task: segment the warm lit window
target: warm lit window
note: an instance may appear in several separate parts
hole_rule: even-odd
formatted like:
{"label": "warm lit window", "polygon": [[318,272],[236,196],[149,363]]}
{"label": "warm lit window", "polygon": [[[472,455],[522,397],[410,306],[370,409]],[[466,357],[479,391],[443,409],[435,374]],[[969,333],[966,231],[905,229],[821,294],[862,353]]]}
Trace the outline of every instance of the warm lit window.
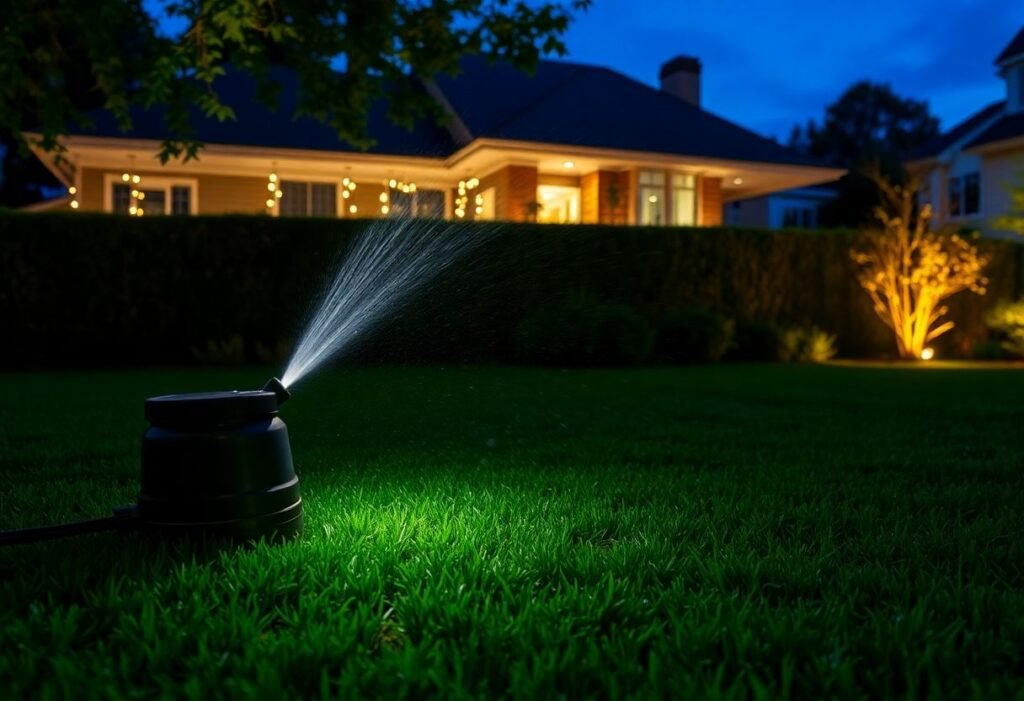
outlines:
{"label": "warm lit window", "polygon": [[333,217],[337,215],[337,187],[335,183],[326,183],[291,181],[282,180],[280,184],[282,195],[280,202],[280,216],[289,216]]}
{"label": "warm lit window", "polygon": [[[143,213],[150,216],[169,215],[186,215],[194,213],[194,186],[190,183],[175,182],[167,179],[143,177],[141,182],[137,187],[108,177],[109,198],[109,211],[118,214],[130,214],[133,206],[142,209]],[[133,189],[137,191],[137,197],[132,196]]]}
{"label": "warm lit window", "polygon": [[579,187],[542,185],[537,188],[539,206],[537,214],[537,221],[544,223],[578,223],[580,219],[580,191]]}
{"label": "warm lit window", "polygon": [[950,217],[976,215],[980,213],[980,175],[976,172],[950,178],[948,182],[948,209]]}
{"label": "warm lit window", "polygon": [[665,174],[661,171],[639,171],[638,176],[638,191],[639,201],[638,205],[639,221],[640,225],[662,225],[666,222],[665,213]]}
{"label": "warm lit window", "polygon": [[398,217],[443,218],[445,207],[444,191],[435,190],[418,189],[414,192],[405,193],[393,188],[390,192],[391,215]]}
{"label": "warm lit window", "polygon": [[679,226],[692,226],[696,224],[696,192],[695,183],[696,179],[694,175],[674,173],[672,177],[672,224]]}

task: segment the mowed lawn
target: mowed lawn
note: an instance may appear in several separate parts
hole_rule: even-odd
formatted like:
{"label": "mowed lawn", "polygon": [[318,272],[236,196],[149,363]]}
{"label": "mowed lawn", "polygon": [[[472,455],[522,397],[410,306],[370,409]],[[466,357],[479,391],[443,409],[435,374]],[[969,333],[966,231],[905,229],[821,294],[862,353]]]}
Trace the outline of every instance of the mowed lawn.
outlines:
{"label": "mowed lawn", "polygon": [[[1024,695],[1024,371],[720,365],[693,368],[566,372],[522,369],[375,368],[331,371],[308,379],[284,408],[305,499],[306,533],[298,542],[218,552],[108,534],[0,550],[0,694],[3,698],[202,697],[306,698],[335,697],[467,697],[877,698],[891,696],[998,699]],[[0,376],[0,528],[100,515],[135,496],[144,397],[167,392],[256,387],[266,372],[173,370]]]}

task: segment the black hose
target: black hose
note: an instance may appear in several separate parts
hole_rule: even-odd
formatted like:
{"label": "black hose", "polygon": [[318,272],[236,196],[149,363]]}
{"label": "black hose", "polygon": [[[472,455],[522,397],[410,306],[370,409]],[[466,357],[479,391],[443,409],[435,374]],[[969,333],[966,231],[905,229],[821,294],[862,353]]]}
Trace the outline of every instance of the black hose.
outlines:
{"label": "black hose", "polygon": [[128,507],[119,507],[112,516],[76,522],[2,531],[0,531],[0,546],[26,544],[111,530],[128,530],[134,528],[137,524],[137,513],[134,506]]}

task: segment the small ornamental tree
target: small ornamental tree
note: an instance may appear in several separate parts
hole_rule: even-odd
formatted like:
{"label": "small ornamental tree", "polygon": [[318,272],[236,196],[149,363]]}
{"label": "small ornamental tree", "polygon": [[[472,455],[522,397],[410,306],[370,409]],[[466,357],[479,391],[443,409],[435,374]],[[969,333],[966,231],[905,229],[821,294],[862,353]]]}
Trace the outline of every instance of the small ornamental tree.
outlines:
{"label": "small ornamental tree", "polygon": [[989,259],[957,234],[941,235],[931,231],[929,225],[932,214],[930,204],[916,207],[915,198],[919,183],[911,177],[905,185],[895,184],[876,174],[873,179],[878,187],[881,204],[874,210],[879,227],[865,232],[860,243],[850,252],[859,269],[858,280],[872,300],[875,312],[894,332],[900,357],[907,359],[921,359],[928,344],[954,327],[954,322],[946,317],[949,308],[943,302],[963,290],[983,295],[988,281],[983,272]]}

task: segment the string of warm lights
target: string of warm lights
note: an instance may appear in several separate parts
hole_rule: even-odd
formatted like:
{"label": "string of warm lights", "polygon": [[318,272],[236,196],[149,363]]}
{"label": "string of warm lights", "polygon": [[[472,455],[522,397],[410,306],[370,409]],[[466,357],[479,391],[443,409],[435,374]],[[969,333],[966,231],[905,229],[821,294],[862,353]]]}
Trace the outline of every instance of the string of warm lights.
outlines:
{"label": "string of warm lights", "polygon": [[280,188],[280,183],[277,173],[272,171],[268,174],[267,191],[272,194],[267,199],[265,203],[268,210],[273,210],[277,203],[277,201],[284,195]]}
{"label": "string of warm lights", "polygon": [[78,192],[78,188],[73,185],[68,187],[68,193],[72,198],[70,202],[70,207],[73,209],[79,209],[80,204],[79,200],[77,196]]}
{"label": "string of warm lights", "polygon": [[128,213],[134,216],[144,216],[144,209],[142,203],[145,198],[145,194],[141,189],[141,175],[129,171],[124,171],[121,176],[122,182],[126,184],[131,188],[130,193],[130,199]]}
{"label": "string of warm lights", "polygon": [[[356,183],[348,177],[342,179],[342,195],[343,199],[348,200],[357,187]],[[350,204],[348,210],[350,214],[356,214],[358,211],[358,207],[354,204]]]}
{"label": "string of warm lights", "polygon": [[[455,201],[455,215],[461,219],[465,216],[469,200],[469,192],[475,189],[479,186],[480,182],[478,178],[474,177],[467,180],[461,180],[458,185],[458,195]],[[475,213],[478,215],[482,213],[483,196],[478,193],[475,197],[474,201],[475,205]]]}

